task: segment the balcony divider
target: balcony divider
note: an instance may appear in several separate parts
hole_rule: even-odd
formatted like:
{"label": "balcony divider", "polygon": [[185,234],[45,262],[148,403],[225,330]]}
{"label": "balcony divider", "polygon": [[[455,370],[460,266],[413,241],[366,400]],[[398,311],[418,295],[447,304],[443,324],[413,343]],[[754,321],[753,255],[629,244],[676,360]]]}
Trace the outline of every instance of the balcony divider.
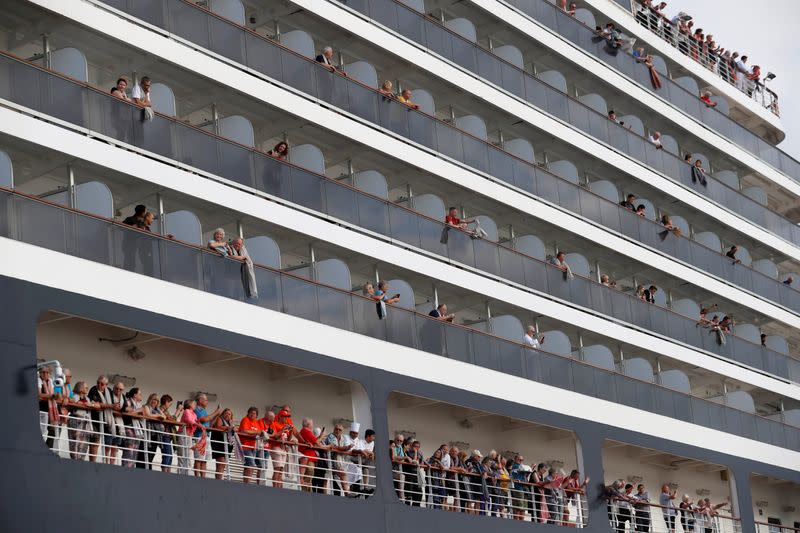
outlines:
{"label": "balcony divider", "polygon": [[242,282],[242,262],[219,255],[205,248],[181,242],[0,187],[0,236],[236,300],[475,365],[686,421],[794,450],[800,451],[800,428],[617,373],[599,368],[573,358],[538,350],[471,328],[434,319],[424,314],[389,305],[385,319],[379,319],[375,302],[350,292],[324,285],[296,275],[255,264],[258,296],[254,298],[247,297]]}

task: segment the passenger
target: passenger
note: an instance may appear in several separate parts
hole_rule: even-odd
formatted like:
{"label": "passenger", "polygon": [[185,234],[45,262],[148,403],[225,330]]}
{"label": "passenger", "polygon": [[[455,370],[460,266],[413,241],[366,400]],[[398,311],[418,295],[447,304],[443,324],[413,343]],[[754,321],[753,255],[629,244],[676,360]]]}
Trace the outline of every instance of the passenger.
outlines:
{"label": "passenger", "polygon": [[707,106],[705,107],[713,108],[717,106],[717,102],[712,101],[711,98],[711,93],[707,91],[703,91],[701,95],[700,100]]}
{"label": "passenger", "polygon": [[390,456],[392,464],[393,478],[394,485],[397,496],[404,501],[408,501],[404,491],[403,472],[403,466],[408,460],[405,453],[404,436],[398,432],[390,445]]}
{"label": "passenger", "polygon": [[731,247],[725,255],[729,258],[732,259],[734,264],[741,264],[741,260],[736,257],[736,253],[737,253],[739,249],[737,245],[732,245]]}
{"label": "passenger", "polygon": [[458,217],[458,211],[456,207],[451,207],[448,209],[448,213],[445,218],[445,222],[450,226],[461,230],[470,233],[472,232],[468,228],[468,224],[474,222],[474,219],[462,219]]}
{"label": "passenger", "polygon": [[254,265],[244,244],[244,240],[239,236],[231,241],[230,248],[231,258],[238,260],[242,262],[241,269],[242,284],[245,295],[249,298],[254,299],[258,298],[258,291]]}
{"label": "passenger", "polygon": [[132,102],[147,108],[152,108],[151,95],[152,80],[147,76],[141,77],[140,84],[134,85],[131,95]]}
{"label": "passenger", "polygon": [[232,254],[229,244],[225,238],[225,231],[221,228],[217,228],[213,234],[213,239],[208,242],[208,248],[216,252],[225,258]]}
{"label": "passenger", "polygon": [[638,285],[636,289],[635,296],[640,299],[646,302],[645,297],[645,289],[643,285]]}
{"label": "passenger", "polygon": [[760,342],[762,347],[766,347],[767,335],[763,333],[761,333],[760,336]]}
{"label": "passenger", "polygon": [[289,405],[284,405],[275,416],[274,421],[270,424],[269,429],[272,430],[272,441],[269,448],[273,467],[272,486],[280,488],[283,486],[283,477],[287,459],[289,442],[300,433],[295,428],[291,416],[291,409]]}
{"label": "passenger", "polygon": [[168,454],[167,450],[162,446],[164,436],[168,436],[164,423],[166,416],[161,410],[158,394],[152,393],[148,397],[143,406],[143,414],[147,419],[146,424],[148,432],[148,440],[146,448],[147,454],[147,468],[152,469],[156,453],[159,448],[161,449],[161,465],[168,467],[171,462],[171,457],[167,460]]}
{"label": "passenger", "polygon": [[[160,467],[163,472],[170,472],[173,459],[173,438],[175,426],[166,424],[166,422],[175,422],[177,418],[169,413],[169,409],[172,405],[173,399],[169,394],[163,394],[158,401],[158,412],[164,416],[161,426],[165,429],[160,433],[156,434],[154,439],[151,434],[151,446],[150,453],[154,456],[156,448],[160,447],[161,451],[161,460]],[[153,465],[153,457],[149,460]]]}
{"label": "passenger", "polygon": [[[195,398],[196,402],[195,413],[197,416],[197,422],[199,426],[194,433],[194,438],[199,441],[203,436],[207,439],[207,431],[222,411],[221,407],[218,405],[212,413],[208,413],[207,409],[209,402],[206,394],[202,393],[198,393]],[[201,477],[205,477],[207,457],[206,450],[211,447],[202,446],[202,450],[198,449],[195,450],[195,462],[194,467],[196,476]]]}
{"label": "passenger", "polygon": [[216,419],[215,417],[210,427],[214,430],[210,432],[211,450],[212,459],[215,461],[215,475],[216,479],[223,479],[228,461],[228,455],[232,453],[232,446],[234,443],[228,438],[233,427],[233,411],[229,408],[224,408]]}
{"label": "passenger", "polygon": [[455,314],[453,313],[448,314],[448,309],[446,304],[440,303],[436,308],[429,312],[429,316],[436,318],[443,321],[449,322],[453,322],[455,318]]}
{"label": "passenger", "polygon": [[617,495],[617,531],[620,533],[625,533],[626,521],[632,531],[634,529],[633,512],[632,502],[634,502],[633,485],[629,483],[625,484],[623,492],[619,495]]}
{"label": "passenger", "polygon": [[272,149],[267,152],[267,155],[280,160],[285,161],[288,159],[289,153],[289,144],[285,141],[280,141]]}
{"label": "passenger", "polygon": [[145,215],[147,210],[146,205],[140,204],[136,206],[135,205],[134,214],[125,218],[122,223],[126,225],[136,227],[140,229],[144,229],[145,223]]}
{"label": "passenger", "polygon": [[439,509],[443,508],[445,497],[445,485],[444,481],[445,471],[445,467],[442,462],[443,454],[442,448],[438,448],[427,461],[428,469],[428,492],[431,497],[433,509]]}
{"label": "passenger", "polygon": [[696,183],[699,182],[702,186],[707,186],[707,182],[706,173],[702,166],[702,161],[699,159],[697,159],[691,169],[692,183]]}
{"label": "passenger", "polygon": [[732,330],[731,329],[735,324],[733,319],[727,315],[718,323],[719,330],[726,334],[730,334]]}
{"label": "passenger", "polygon": [[608,119],[614,122],[619,123],[619,121],[616,114],[614,110],[609,110],[608,113]]}
{"label": "passenger", "polygon": [[544,463],[539,463],[531,474],[531,482],[533,485],[533,498],[536,515],[540,523],[545,523],[549,521],[549,509],[548,509],[544,485],[548,470]]}
{"label": "passenger", "polygon": [[647,217],[646,216],[646,207],[644,204],[640,204],[636,207],[635,214],[643,218]]}
{"label": "passenger", "polygon": [[645,485],[641,483],[637,485],[637,493],[633,496],[634,500],[634,522],[635,530],[639,533],[649,533],[651,520],[650,515],[650,498],[648,493],[645,489]]}
{"label": "passenger", "polygon": [[[267,471],[271,458],[274,466],[276,458],[280,461],[280,448],[274,458],[271,453],[273,446],[278,449],[278,444],[273,441],[275,433],[274,424],[276,415],[271,406],[265,406],[263,418],[259,419],[262,428],[262,432],[258,437],[256,441],[256,454],[255,458],[256,470],[255,476],[257,484],[266,486],[267,482]],[[273,465],[273,472],[275,471]]]}
{"label": "passenger", "polygon": [[575,2],[571,2],[567,11],[568,15],[575,17],[577,7]]}
{"label": "passenger", "polygon": [[140,389],[138,387],[134,387],[128,392],[122,412],[124,413],[122,417],[125,425],[126,435],[126,446],[123,452],[123,466],[130,468],[146,468],[145,457],[145,422],[142,417],[145,412]]}
{"label": "passenger", "polygon": [[510,474],[508,470],[508,461],[504,456],[499,455],[496,463],[498,472],[497,480],[498,510],[498,516],[505,518],[509,518],[508,508],[507,507],[510,496]]}
{"label": "passenger", "polygon": [[527,499],[528,489],[527,482],[531,469],[524,464],[524,456],[520,454],[516,454],[510,468],[510,474],[512,481],[512,513],[515,520],[525,520],[525,511],[528,507],[528,497]]}
{"label": "passenger", "polygon": [[608,275],[607,274],[603,274],[600,278],[601,285],[608,287],[612,287],[612,281]]}
{"label": "passenger", "polygon": [[83,460],[89,447],[92,429],[92,420],[89,409],[98,406],[88,398],[89,387],[85,382],[80,381],[75,384],[74,391],[74,397],[65,399],[68,403],[69,418],[67,424],[68,429],[67,433],[69,445],[70,457],[75,460]]}
{"label": "passenger", "polygon": [[322,49],[320,54],[316,56],[315,60],[326,68],[330,71],[334,73],[338,73],[344,76],[348,75],[343,71],[339,69],[334,65],[333,61],[333,57],[334,53],[332,47],[327,46]]}
{"label": "passenger", "polygon": [[411,100],[412,96],[412,91],[406,88],[402,90],[400,95],[397,97],[398,101],[416,110],[420,110],[420,106]]}
{"label": "passenger", "polygon": [[662,508],[662,511],[667,528],[667,533],[675,533],[675,525],[676,511],[674,503],[674,500],[676,496],[676,490],[671,490],[668,484],[663,484],[659,498],[659,503]]}
{"label": "passenger", "polygon": [[681,502],[679,505],[681,516],[681,524],[684,532],[690,533],[694,532],[696,519],[695,514],[695,509],[692,500],[688,494],[684,494]]}
{"label": "passenger", "polygon": [[526,332],[523,337],[524,343],[534,349],[540,349],[541,344],[543,344],[545,339],[545,335],[539,335],[537,334],[535,326],[529,325],[526,330]]}
{"label": "passenger", "polygon": [[661,137],[662,137],[660,132],[656,131],[655,130],[648,138],[649,142],[654,145],[657,149],[663,149],[663,146]]}
{"label": "passenger", "polygon": [[568,477],[564,478],[561,486],[565,494],[565,499],[563,509],[563,513],[562,524],[566,525],[570,525],[569,505],[578,508],[577,494],[583,494],[590,481],[588,475],[581,483],[579,470],[573,468]]}
{"label": "passenger", "polygon": [[566,255],[565,252],[559,250],[554,257],[551,256],[548,261],[552,265],[558,268],[563,271],[568,271],[570,267],[568,265],[565,260]]}
{"label": "passenger", "polygon": [[453,505],[451,507],[453,511],[463,511],[463,507],[465,500],[462,496],[467,496],[462,486],[460,478],[466,471],[459,448],[455,446],[451,446],[448,453],[450,467],[447,476],[447,487],[448,505],[451,497]]}
{"label": "passenger", "polygon": [[400,293],[397,293],[392,296],[389,295],[388,292],[390,290],[388,281],[384,280],[380,280],[378,283],[378,288],[374,292],[374,299],[385,304],[392,305],[400,301],[401,297]]}
{"label": "passenger", "polygon": [[[116,449],[120,444],[120,440],[117,434],[114,413],[115,406],[112,397],[112,393],[108,386],[108,378],[104,375],[100,375],[97,379],[96,385],[91,388],[88,395],[88,399],[100,407],[101,411],[92,411],[91,415],[94,425],[89,447],[90,460],[112,464],[116,453]],[[106,457],[101,458],[98,454],[101,436],[103,440],[103,445]]]}
{"label": "passenger", "polygon": [[649,288],[644,291],[644,300],[649,303],[655,304],[655,295],[659,289],[655,285],[651,285]]}
{"label": "passenger", "polygon": [[684,162],[689,165],[692,165],[693,163],[692,158],[693,160],[693,155],[690,153],[688,153],[684,155]]}
{"label": "passenger", "polygon": [[116,82],[115,86],[110,90],[110,94],[122,100],[127,101],[131,101],[127,94],[128,80],[124,77],[120,77]]}
{"label": "passenger", "polygon": [[360,426],[358,422],[352,422],[349,433],[350,440],[353,445],[347,465],[347,482],[350,488],[351,494],[355,497],[366,496],[372,493],[373,489],[368,488],[364,474],[364,463],[374,460],[374,431],[371,438],[365,434],[365,439],[359,438]]}
{"label": "passenger", "polygon": [[788,276],[782,283],[789,286],[793,285],[794,279],[793,281],[793,276]]}
{"label": "passenger", "polygon": [[341,491],[344,496],[350,496],[350,490],[347,481],[347,456],[344,454],[352,449],[353,445],[348,436],[344,434],[342,424],[335,424],[334,429],[325,439],[325,444],[330,447],[332,453],[331,458],[331,466],[334,483],[334,493],[338,494],[336,487],[337,482]]}
{"label": "passenger", "polygon": [[629,193],[624,201],[620,202],[620,205],[626,209],[635,212],[636,208],[634,203],[637,198],[635,194]]}
{"label": "passenger", "polygon": [[255,407],[249,407],[247,414],[240,422],[238,432],[241,442],[244,459],[243,466],[243,483],[255,483],[257,478],[254,475],[257,465],[256,437],[264,430],[264,425],[258,418],[258,409]]}
{"label": "passenger", "polygon": [[706,327],[710,326],[711,322],[707,317],[708,313],[717,308],[717,304],[713,304],[708,307],[701,308],[699,316],[699,320],[697,325],[701,326]]}
{"label": "passenger", "polygon": [[393,92],[393,83],[389,80],[385,80],[381,85],[378,90],[379,93],[388,98],[394,98],[395,96]]}
{"label": "passenger", "polygon": [[301,442],[306,446],[301,445],[298,450],[300,454],[299,463],[299,473],[301,490],[311,493],[312,487],[312,478],[314,474],[319,455],[315,448],[326,447],[319,443],[317,437],[313,431],[313,419],[309,418],[305,418],[302,422],[302,427],[299,433]]}

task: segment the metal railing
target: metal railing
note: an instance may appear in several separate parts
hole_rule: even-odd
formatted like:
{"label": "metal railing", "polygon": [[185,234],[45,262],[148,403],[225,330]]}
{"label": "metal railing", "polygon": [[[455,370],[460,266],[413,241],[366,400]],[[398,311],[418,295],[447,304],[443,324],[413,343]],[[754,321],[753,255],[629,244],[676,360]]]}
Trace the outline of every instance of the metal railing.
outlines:
{"label": "metal railing", "polygon": [[534,483],[526,481],[513,480],[508,470],[501,474],[499,470],[484,470],[481,474],[470,470],[468,465],[447,469],[420,461],[403,460],[393,462],[393,479],[396,495],[407,505],[462,513],[581,528],[588,526],[588,503],[583,490],[562,488],[559,483]]}
{"label": "metal railing", "polygon": [[741,92],[747,95],[777,116],[780,116],[777,100],[778,95],[764,86],[763,82],[759,83],[747,80],[744,74],[740,72],[733,74],[734,68],[724,56],[709,48],[707,41],[697,41],[690,35],[681,32],[679,27],[674,26],[670,19],[642,4],[637,0],[633,8],[633,14],[636,21],[686,56],[699,63]]}
{"label": "metal railing", "polygon": [[393,343],[584,394],[795,450],[800,450],[800,428],[725,405],[589,364],[566,354],[557,354],[529,347],[518,340],[509,340],[472,328],[439,320],[418,312],[391,305],[379,310],[375,301],[348,291],[314,282],[303,277],[260,265],[253,265],[258,294],[246,290],[242,278],[242,263],[201,247],[164,237],[7,190],[0,190],[0,236],[145,275]]}
{"label": "metal railing", "polygon": [[[612,529],[619,533],[631,532],[646,533],[742,533],[741,519],[722,513],[712,508],[707,510],[698,509],[693,505],[691,509],[680,509],[677,504],[673,507],[666,507],[658,504],[637,501],[636,494],[632,493],[630,502],[612,498],[607,500],[608,519]],[[653,499],[659,498],[657,493]]]}
{"label": "metal railing", "polygon": [[[723,345],[716,337],[697,327],[696,317],[687,317],[665,308],[648,304],[633,296],[578,276],[568,282],[564,280],[562,271],[543,261],[490,241],[472,238],[469,234],[384,199],[367,194],[341,182],[276,159],[258,150],[238,144],[158,113],[153,120],[145,123],[139,120],[141,108],[1,53],[0,68],[6,67],[14,88],[8,96],[12,100],[60,118],[64,118],[139,147],[216,174],[421,249],[658,333],[713,353],[795,381],[800,381],[800,360],[731,335]],[[769,299],[800,311],[800,292],[684,237],[665,231],[663,227],[565,180],[560,180],[538,169],[534,175],[540,192],[552,192],[569,207],[663,252],[703,263],[708,271],[723,273],[724,277]],[[83,109],[76,115],[73,105],[62,107],[59,96],[70,93],[73,102],[83,101]]]}
{"label": "metal railing", "polygon": [[755,533],[800,533],[800,528],[776,524],[755,520]]}
{"label": "metal railing", "polygon": [[[531,177],[536,171],[536,165],[517,157],[495,145],[456,128],[451,124],[382,95],[374,88],[327,69],[312,59],[297,53],[274,41],[185,0],[170,0],[157,4],[145,4],[118,0],[111,5],[200,46],[370,122],[468,166],[531,192]],[[523,78],[523,73],[518,72],[517,92],[524,91],[526,99],[602,141],[676,180],[702,195],[795,244],[800,244],[800,227],[721,181],[709,177],[707,187],[694,184],[689,167],[678,157],[660,150],[640,136],[533,77]],[[472,63],[476,49],[467,40],[459,50]],[[446,57],[457,53],[454,47],[450,52],[443,50]],[[443,38],[443,29],[436,38]]]}
{"label": "metal railing", "polygon": [[[376,464],[357,453],[329,451],[328,447],[311,445],[296,439],[280,440],[269,437],[264,431],[256,436],[239,433],[235,425],[225,430],[210,428],[187,430],[186,425],[176,421],[114,411],[115,424],[107,424],[101,416],[93,417],[92,413],[100,413],[102,409],[73,401],[58,401],[71,412],[59,417],[58,421],[49,420],[48,412],[40,411],[40,429],[47,446],[60,457],[83,461],[98,462],[131,468],[137,468],[281,488],[352,497],[367,497],[375,490]],[[310,449],[316,456],[309,459]]]}
{"label": "metal railing", "polygon": [[[689,115],[758,157],[796,181],[800,181],[800,162],[715,108],[709,107],[700,100],[698,94],[693,94],[670,78],[668,72],[659,72],[663,86],[657,94]],[[647,90],[653,90],[648,69],[634,58],[630,52],[609,50],[604,40],[598,40],[595,30],[574,17],[570,16],[555,5],[546,0],[535,0],[531,2],[523,0],[507,0],[508,3],[524,14],[572,42],[589,54],[626,75]]]}

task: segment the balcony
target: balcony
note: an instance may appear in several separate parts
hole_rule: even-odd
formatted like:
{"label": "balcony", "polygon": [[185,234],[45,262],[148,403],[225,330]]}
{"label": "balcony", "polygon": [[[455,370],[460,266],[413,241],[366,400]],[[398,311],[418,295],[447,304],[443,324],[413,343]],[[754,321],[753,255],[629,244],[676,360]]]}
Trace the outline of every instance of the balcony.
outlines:
{"label": "balcony", "polygon": [[553,348],[561,346],[560,338],[566,339],[565,349],[558,354],[530,348],[515,340],[507,340],[476,328],[445,322],[411,310],[391,305],[386,306],[384,318],[377,312],[375,301],[333,286],[311,281],[303,276],[260,265],[253,266],[257,295],[243,283],[242,262],[223,257],[206,249],[139,230],[96,216],[81,213],[3,189],[0,204],[0,235],[23,242],[214,294],[378,339],[613,402],[618,402],[644,410],[793,450],[800,450],[800,427],[783,423],[784,411],[768,417],[757,415],[753,397],[744,391],[727,392],[711,399],[692,396],[688,375],[679,370],[660,371],[657,377],[646,358],[628,360],[619,372],[610,350],[581,346],[586,361],[572,357],[569,339],[563,334],[553,333],[548,345]]}
{"label": "balcony", "polygon": [[[666,308],[666,300],[659,305],[649,304],[634,296],[599,283],[587,270],[566,282],[562,271],[546,262],[543,247],[540,253],[528,250],[515,241],[501,244],[490,239],[474,239],[468,233],[447,227],[442,221],[301,167],[274,158],[254,148],[238,144],[161,114],[144,124],[139,118],[142,110],[135,106],[7,56],[0,56],[0,69],[6,68],[12,88],[10,95],[0,94],[22,104],[138,147],[256,189],[436,255],[456,264],[464,265],[537,291],[660,334],[714,354],[793,381],[800,381],[800,361],[784,353],[759,345],[758,335],[748,338],[731,335],[723,345],[708,330],[697,327],[697,316],[687,316],[693,306],[678,311]],[[537,186],[563,199],[571,198],[578,209],[609,225],[613,217],[619,217],[620,229],[657,249],[669,252],[679,250],[696,258],[704,257],[734,279],[763,281],[766,293],[789,298],[800,306],[799,292],[752,269],[739,265],[691,240],[664,231],[662,227],[584,189],[536,168]],[[83,101],[83,106],[66,105],[61,97],[73,102]],[[700,293],[686,293],[689,299]]]}

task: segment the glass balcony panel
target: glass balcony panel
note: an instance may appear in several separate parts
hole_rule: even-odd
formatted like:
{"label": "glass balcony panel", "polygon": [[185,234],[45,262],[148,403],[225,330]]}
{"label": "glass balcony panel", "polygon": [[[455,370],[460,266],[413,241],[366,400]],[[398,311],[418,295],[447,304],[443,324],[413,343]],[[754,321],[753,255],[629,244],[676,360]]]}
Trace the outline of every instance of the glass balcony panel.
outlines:
{"label": "glass balcony panel", "polygon": [[387,324],[386,320],[381,318],[380,304],[372,301],[357,297],[353,297],[351,302],[356,332],[377,339],[386,340],[387,336]]}
{"label": "glass balcony panel", "polygon": [[569,289],[569,294],[570,296],[569,301],[580,306],[591,309],[592,305],[590,288],[592,283],[588,280],[577,276],[567,282]]}
{"label": "glass balcony panel", "polygon": [[555,267],[547,266],[546,276],[550,295],[563,300],[569,301],[570,295],[570,285],[571,281],[567,281],[566,278],[565,272]]}
{"label": "glass balcony panel", "polygon": [[558,181],[558,193],[559,205],[573,212],[580,213],[580,204],[579,189],[572,183],[561,180]]}
{"label": "glass balcony panel", "polygon": [[449,358],[472,364],[473,362],[473,354],[472,335],[470,331],[464,328],[448,325],[442,327],[445,337],[445,341],[447,349],[447,355]]}
{"label": "glass balcony panel", "polygon": [[84,259],[107,265],[113,264],[113,226],[109,225],[107,221],[97,219],[90,217],[84,217],[80,216],[72,218],[71,223],[75,236],[75,255]]}
{"label": "glass balcony panel", "polygon": [[580,206],[578,212],[586,218],[593,221],[598,222],[602,222],[602,208],[601,204],[602,200],[597,196],[586,190],[581,188],[576,188],[575,190],[579,197]]}
{"label": "glass balcony panel", "polygon": [[559,356],[551,355],[545,352],[538,352],[541,372],[541,382],[557,387],[569,390],[573,390],[572,379],[572,362],[568,359]]}
{"label": "glass balcony panel", "polygon": [[727,407],[723,407],[724,413],[724,417],[725,431],[738,435],[742,433],[743,429],[742,424],[742,417],[743,413],[737,410]]}
{"label": "glass balcony panel", "polygon": [[[549,268],[541,262],[531,258],[523,258],[523,264],[525,280],[525,285],[533,289],[543,292],[549,292],[548,274]],[[558,286],[563,283],[563,279],[558,279]]]}
{"label": "glass balcony panel", "polygon": [[[537,170],[531,165],[519,160],[514,159],[512,160],[513,170],[513,183],[519,188],[532,194],[536,194],[538,175],[542,173]],[[490,158],[499,151],[496,150],[490,150]],[[494,175],[503,178],[494,173]]]}
{"label": "glass balcony panel", "polygon": [[[422,316],[416,316],[415,323],[417,329],[418,347],[420,350],[439,355],[447,355],[445,352],[445,331],[444,333],[445,324],[439,320]],[[446,326],[450,328],[455,326]]]}
{"label": "glass balcony panel", "polygon": [[219,153],[220,175],[237,183],[248,186],[253,186],[253,154],[252,150],[246,147],[218,140],[217,143]]}
{"label": "glass balcony panel", "polygon": [[317,95],[320,99],[342,109],[349,109],[349,88],[350,82],[345,78],[324,68],[314,68],[313,70],[316,77]]}
{"label": "glass balcony panel", "polygon": [[[476,56],[477,66],[476,72],[480,77],[489,81],[498,86],[502,87],[503,77],[501,70],[501,61],[491,53],[482,49],[479,49]],[[520,81],[523,85],[523,94],[524,92],[524,80],[520,79]]]}
{"label": "glass balcony panel", "polygon": [[513,66],[505,63],[500,64],[502,79],[501,86],[506,90],[518,97],[524,98],[525,94],[525,88],[524,73]]}
{"label": "glass balcony panel", "polygon": [[323,185],[319,177],[294,166],[291,170],[292,192],[292,198],[294,202],[319,212],[325,212],[325,201],[323,193]]}
{"label": "glass balcony panel", "polygon": [[473,242],[475,261],[475,267],[483,272],[496,275],[500,274],[500,250],[496,243],[491,242],[481,239],[475,239]]}
{"label": "glass balcony panel", "polygon": [[562,181],[551,174],[544,172],[536,172],[536,188],[538,196],[555,204],[560,206],[559,197],[559,183]]}
{"label": "glass balcony panel", "polygon": [[[474,138],[466,134],[461,134],[464,157],[463,162],[472,167],[483,172],[489,172],[489,157],[488,153],[490,149],[486,143],[476,138]],[[503,154],[508,158],[508,154]]]}
{"label": "glass balcony panel", "polygon": [[[354,190],[335,182],[325,181],[323,184],[325,197],[328,208],[327,213],[331,216],[351,223],[355,225],[360,225],[358,204],[357,200],[360,196]],[[373,229],[368,226],[363,225],[366,229]]]}
{"label": "glass balcony panel", "polygon": [[499,346],[502,341],[486,335],[475,332],[472,332],[472,337],[471,344],[473,348],[473,364],[493,370],[500,370],[499,365]]}
{"label": "glass balcony panel", "polygon": [[524,81],[525,83],[525,99],[534,106],[545,111],[549,111],[547,105],[547,96],[548,92],[543,82],[531,76],[526,76]]}
{"label": "glass balcony panel", "polygon": [[41,110],[45,113],[65,121],[81,126],[86,126],[88,122],[88,114],[85,106],[84,95],[86,91],[82,86],[56,76],[50,76],[46,79],[46,85],[42,100],[43,106]]}
{"label": "glass balcony panel", "polygon": [[597,397],[598,392],[598,388],[595,382],[595,377],[596,369],[588,365],[572,362],[573,391],[593,397]]}
{"label": "glass balcony panel", "polygon": [[391,230],[391,234],[393,238],[416,247],[420,247],[419,217],[412,212],[402,208],[390,205],[388,208],[389,212],[389,223]]}
{"label": "glass balcony panel", "polygon": [[16,197],[10,204],[14,211],[8,214],[16,213],[16,229],[19,240],[37,246],[51,250],[64,253],[73,248],[70,238],[67,212],[36,202]]}
{"label": "glass balcony panel", "polygon": [[436,122],[436,134],[438,151],[443,154],[452,158],[458,161],[463,161],[464,156],[462,139],[463,134],[443,123]]}
{"label": "glass balcony panel", "polygon": [[294,316],[318,322],[320,318],[315,285],[299,279],[289,276],[282,276],[282,288],[284,312]]}
{"label": "glass balcony panel", "polygon": [[567,99],[567,102],[569,110],[569,119],[570,123],[583,131],[590,132],[590,121],[589,116],[591,112],[590,109],[577,100]]}
{"label": "glass balcony panel", "polygon": [[165,12],[165,3],[161,0],[127,0],[128,5],[126,10],[134,16],[159,27],[166,27],[167,14]]}
{"label": "glass balcony panel", "polygon": [[244,288],[242,282],[241,270],[242,264],[235,260],[223,258],[222,256],[207,253],[201,254],[202,260],[202,266],[204,282],[204,290],[217,295],[239,300],[244,300]]}
{"label": "glass balcony panel", "polygon": [[348,87],[349,106],[347,110],[369,122],[378,124],[377,106],[379,96],[369,88],[360,85],[350,80]]}
{"label": "glass balcony panel", "polygon": [[[389,209],[387,204],[376,198],[372,198],[368,196],[357,194],[355,197],[357,203],[358,223],[360,226],[385,236],[395,237],[391,233],[389,225],[388,216]],[[327,204],[329,211],[332,209],[332,201],[328,197]]]}
{"label": "glass balcony panel", "polygon": [[421,112],[410,110],[408,112],[410,139],[415,142],[423,146],[438,150],[436,131],[436,122],[430,117]]}
{"label": "glass balcony panel", "polygon": [[412,348],[416,348],[416,329],[414,315],[407,311],[387,305],[387,316],[385,320],[387,328],[387,341]]}
{"label": "glass balcony panel", "polygon": [[255,271],[258,294],[256,305],[279,312],[282,312],[283,307],[281,285],[281,275],[275,272],[261,268],[256,268]]}
{"label": "glass balcony panel", "polygon": [[521,255],[505,247],[499,247],[499,258],[500,276],[504,278],[523,285],[525,284],[524,259]]}
{"label": "glass balcony panel", "polygon": [[409,137],[408,110],[408,106],[385,96],[381,96],[377,98],[377,106],[380,118],[380,125],[399,135],[405,137]]}
{"label": "glass balcony panel", "polygon": [[421,247],[430,252],[447,258],[449,249],[451,256],[455,252],[458,256],[458,260],[470,266],[474,266],[474,255],[471,244],[465,242],[470,238],[458,230],[453,231],[447,230],[447,244],[443,243],[443,233],[445,230],[445,226],[439,222],[423,217],[418,217],[418,223]]}
{"label": "glass balcony panel", "polygon": [[604,143],[609,143],[609,129],[617,126],[606,117],[594,112],[589,112],[589,128],[588,132],[594,137]]}
{"label": "glass balcony panel", "polygon": [[525,377],[525,369],[523,359],[523,354],[524,348],[518,344],[496,340],[498,358],[500,371],[509,374],[520,377]]}
{"label": "glass balcony panel", "polygon": [[438,25],[430,24],[426,24],[425,27],[426,43],[430,51],[441,56],[446,59],[452,60],[453,56],[452,49],[452,37],[448,31]]}
{"label": "glass balcony panel", "polygon": [[655,411],[659,414],[673,418],[676,417],[674,396],[676,393],[670,390],[662,388],[654,388],[655,407]]}
{"label": "glass balcony panel", "polygon": [[[298,90],[315,97],[317,96],[316,78],[313,73],[313,69],[318,67],[309,63],[305,58],[287,50],[280,49],[280,62],[282,69],[282,75],[279,80]],[[351,111],[356,112],[352,108],[354,98],[352,94],[350,96]],[[375,117],[373,112],[371,116],[373,123]]]}
{"label": "glass balcony panel", "polygon": [[242,64],[246,64],[245,46],[244,42],[246,34],[237,26],[213,17],[209,17],[210,49],[218,54],[231,60]]}
{"label": "glass balcony panel", "polygon": [[375,0],[370,2],[372,3],[371,9],[373,14],[379,13],[382,21],[388,28],[395,29],[397,26],[397,12],[406,10],[403,7],[390,0]]}
{"label": "glass balcony panel", "polygon": [[284,164],[268,156],[261,154],[256,154],[254,158],[255,173],[255,188],[277,197],[287,200],[292,200],[292,182],[291,177],[292,171],[292,167]]}
{"label": "glass balcony panel", "polygon": [[454,36],[449,35],[451,41],[452,57],[453,61],[457,64],[472,72],[477,70],[476,48],[472,43]]}
{"label": "glass balcony panel", "polygon": [[320,322],[343,330],[354,331],[354,323],[353,312],[351,304],[352,295],[330,288],[321,286],[317,286],[317,297],[319,312]]}
{"label": "glass balcony panel", "polygon": [[417,14],[408,9],[405,9],[403,6],[397,5],[397,31],[403,35],[418,43],[425,44],[426,34],[425,21]]}
{"label": "glass balcony panel", "polygon": [[[211,136],[193,128],[179,128],[175,130],[181,150],[180,160],[184,163],[212,174],[219,175],[220,171],[219,162],[219,155],[217,151],[216,140]],[[145,130],[148,126],[149,125],[145,125]]]}
{"label": "glass balcony panel", "polygon": [[283,80],[283,69],[281,60],[283,55],[280,48],[271,44],[256,36],[248,33],[245,37],[245,48],[247,59],[247,63],[249,67],[275,80]]}
{"label": "glass balcony panel", "polygon": [[160,240],[159,245],[161,276],[163,280],[189,287],[202,290],[204,286],[203,265],[203,254],[198,250],[192,247],[165,240]]}
{"label": "glass balcony panel", "polygon": [[211,42],[209,22],[212,18],[208,13],[203,10],[197,9],[189,3],[173,1],[171,2],[166,2],[169,18],[169,28],[171,32],[203,48],[211,49],[210,42]]}

